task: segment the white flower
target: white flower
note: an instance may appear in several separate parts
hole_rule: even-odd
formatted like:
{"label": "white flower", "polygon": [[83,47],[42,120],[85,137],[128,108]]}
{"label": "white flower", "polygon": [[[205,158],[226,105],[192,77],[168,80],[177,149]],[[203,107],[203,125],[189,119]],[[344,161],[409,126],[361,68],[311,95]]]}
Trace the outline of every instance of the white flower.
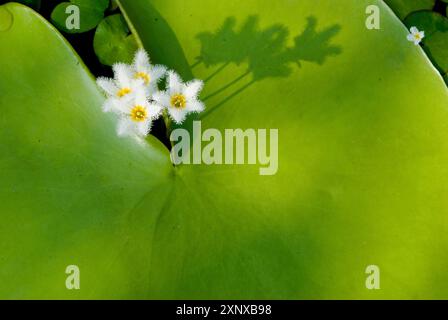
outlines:
{"label": "white flower", "polygon": [[149,102],[144,91],[138,91],[131,99],[121,100],[114,99],[111,105],[111,111],[119,115],[120,120],[119,121],[117,132],[119,136],[131,136],[135,135],[143,137],[149,134],[152,125],[152,121],[158,118],[162,112],[162,108],[154,103]]}
{"label": "white flower", "polygon": [[179,124],[183,122],[188,114],[194,112],[202,112],[205,108],[203,103],[198,100],[198,96],[203,87],[203,82],[199,80],[194,80],[186,84],[183,83],[178,75],[175,72],[171,71],[168,73],[167,90],[163,92],[156,92],[153,97],[154,101],[167,109],[170,116],[175,122]]}
{"label": "white flower", "polygon": [[411,27],[410,30],[411,33],[407,36],[408,41],[414,42],[415,45],[419,45],[425,36],[425,32],[424,31],[420,31],[415,27]]}
{"label": "white flower", "polygon": [[134,60],[133,64],[131,67],[132,72],[135,79],[139,79],[143,81],[146,91],[147,95],[151,97],[154,92],[157,91],[159,82],[164,76],[166,72],[166,67],[159,65],[154,66],[150,64],[150,60],[147,52],[143,49],[139,49],[136,54]]}
{"label": "white flower", "polygon": [[107,94],[108,98],[103,106],[103,110],[107,112],[111,109],[113,104],[117,101],[125,101],[130,100],[140,91],[144,91],[144,85],[142,79],[134,79],[132,76],[132,71],[130,66],[122,63],[118,63],[113,66],[114,75],[114,79],[107,78],[103,77],[98,78],[97,81],[98,86]]}

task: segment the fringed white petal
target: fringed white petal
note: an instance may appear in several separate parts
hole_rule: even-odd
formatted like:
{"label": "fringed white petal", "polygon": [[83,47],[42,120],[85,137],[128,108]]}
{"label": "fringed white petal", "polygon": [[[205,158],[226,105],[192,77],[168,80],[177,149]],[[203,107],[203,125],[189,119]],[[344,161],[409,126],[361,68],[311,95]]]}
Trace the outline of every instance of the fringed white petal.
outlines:
{"label": "fringed white petal", "polygon": [[146,90],[146,87],[143,80],[141,79],[132,79],[130,82],[130,86],[133,92],[133,95],[144,94],[145,94]]}
{"label": "fringed white petal", "polygon": [[153,120],[155,120],[160,117],[164,108],[161,106],[155,103],[150,103],[147,105],[147,109],[149,117]]}
{"label": "fringed white petal", "polygon": [[187,112],[185,109],[169,108],[168,111],[170,116],[173,120],[175,122],[178,124],[180,124],[184,122],[186,118],[187,114]]}
{"label": "fringed white petal", "polygon": [[150,66],[150,61],[149,57],[147,53],[144,49],[139,49],[136,53],[133,64],[135,69],[137,72],[142,71],[146,71]]}
{"label": "fringed white petal", "polygon": [[203,87],[204,84],[203,81],[198,80],[194,80],[186,84],[184,91],[184,93],[187,99],[197,99],[198,96]]}
{"label": "fringed white petal", "polygon": [[136,124],[136,133],[140,136],[144,137],[148,135],[151,129],[152,123],[150,119],[145,120],[147,121],[141,122]]}
{"label": "fringed white petal", "polygon": [[171,97],[170,96],[167,92],[163,91],[160,91],[155,93],[154,92],[153,99],[159,106],[167,108],[170,107],[170,101]]}
{"label": "fringed white petal", "polygon": [[149,100],[153,100],[153,96],[158,92],[158,87],[156,83],[151,83],[145,87],[145,91],[146,95],[147,96]]}
{"label": "fringed white petal", "polygon": [[169,92],[173,94],[180,93],[183,91],[183,85],[181,79],[179,75],[173,71],[169,71],[168,74],[168,88]]}
{"label": "fringed white petal", "polygon": [[122,116],[124,117],[121,117],[118,124],[117,131],[118,136],[123,137],[131,136],[134,132],[133,125],[134,127],[134,123],[126,116]]}
{"label": "fringed white petal", "polygon": [[115,79],[117,83],[121,88],[126,87],[131,87],[132,83],[131,78],[132,80],[132,74],[130,66],[123,63],[118,63],[113,65],[113,68]]}
{"label": "fringed white petal", "polygon": [[186,110],[189,112],[197,112],[197,113],[201,112],[205,110],[205,107],[203,103],[199,101],[195,100],[191,101],[189,101],[186,106]]}
{"label": "fringed white petal", "polygon": [[136,105],[146,106],[148,103],[146,92],[143,87],[141,87],[136,90],[134,98],[135,104]]}
{"label": "fringed white petal", "polygon": [[117,114],[121,114],[125,112],[125,103],[116,98],[108,98],[103,105],[103,111],[106,112],[112,112]]}
{"label": "fringed white petal", "polygon": [[167,71],[167,67],[161,65],[157,65],[153,67],[150,73],[151,81],[151,83],[158,83],[165,75]]}
{"label": "fringed white petal", "polygon": [[97,79],[97,84],[107,95],[112,96],[116,95],[116,93],[118,89],[113,80],[113,79],[102,77],[101,77]]}

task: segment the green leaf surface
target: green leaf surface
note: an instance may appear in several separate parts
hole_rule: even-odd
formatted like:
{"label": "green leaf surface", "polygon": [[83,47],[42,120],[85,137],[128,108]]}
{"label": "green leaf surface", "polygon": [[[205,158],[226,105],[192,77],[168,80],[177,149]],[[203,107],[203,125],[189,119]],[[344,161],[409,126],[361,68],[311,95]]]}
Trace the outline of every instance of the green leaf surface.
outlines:
{"label": "green leaf surface", "polygon": [[110,0],[68,0],[72,3],[81,7],[90,8],[93,10],[99,10],[104,12],[109,6],[110,4]]}
{"label": "green leaf surface", "polygon": [[448,18],[445,17],[437,13],[428,11],[422,11],[411,14],[404,21],[409,28],[415,26],[420,30],[425,30],[425,37],[423,40],[424,48],[428,55],[442,73],[443,74],[448,71]]}
{"label": "green leaf surface", "polygon": [[[14,18],[11,27],[0,33],[0,134],[0,212],[2,220],[0,227],[0,296],[7,298],[287,298],[448,298],[447,282],[448,204],[446,197],[448,182],[448,91],[422,50],[406,40],[407,31],[396,17],[383,10],[381,31],[364,29],[365,7],[373,1],[319,1],[272,1],[261,7],[258,0],[203,1],[121,0],[121,5],[155,62],[177,69],[186,80],[196,77],[207,80],[203,96],[209,110],[201,116],[203,129],[250,128],[279,129],[279,174],[260,177],[257,165],[171,167],[168,154],[152,137],[149,144],[116,137],[113,119],[99,111],[103,100],[88,72],[60,35],[28,9],[18,5],[3,6]],[[81,268],[81,291],[65,289],[65,267],[72,264]],[[374,264],[381,268],[381,290],[366,290],[366,266]]]}
{"label": "green leaf surface", "polygon": [[[156,139],[149,137],[150,144],[138,143],[132,140],[120,139],[115,134],[115,120],[100,111],[104,99],[97,88],[94,80],[75,53],[55,29],[28,8],[15,4],[0,7],[0,13],[12,16],[13,23],[6,32],[0,32],[0,110],[0,213],[1,217],[0,232],[0,298],[139,298],[139,275],[131,267],[137,260],[143,274],[146,269],[135,252],[150,246],[132,238],[140,232],[151,232],[151,223],[142,219],[156,217],[161,208],[156,199],[163,198],[169,189],[158,184],[170,181],[171,166],[167,152]],[[81,290],[67,291],[65,284],[67,265],[78,265],[81,272]],[[145,208],[147,216],[136,214],[141,205]],[[132,231],[136,227],[141,230]]]}
{"label": "green leaf surface", "polygon": [[94,50],[101,63],[111,66],[115,63],[121,61],[119,62],[131,63],[135,52],[138,48],[138,46],[134,36],[130,32],[125,20],[121,14],[116,14],[107,17],[99,24],[94,36]]}
{"label": "green leaf surface", "polygon": [[384,0],[397,15],[402,20],[410,14],[410,13],[421,10],[432,10],[437,0]]}
{"label": "green leaf surface", "polygon": [[[69,2],[64,2],[57,5],[51,15],[52,22],[55,24],[58,29],[67,33],[81,33],[89,31],[95,28],[100,23],[104,16],[105,11],[109,5],[109,0],[72,0]],[[70,23],[67,26],[67,19],[71,19],[73,11],[69,9],[67,14],[67,8],[71,8],[76,5],[79,9],[79,28],[72,28]]]}
{"label": "green leaf surface", "polygon": [[[120,0],[121,4],[155,62],[165,64],[181,72],[186,81],[195,76],[206,80],[204,95],[209,110],[201,117],[203,128],[279,128],[279,173],[272,177],[259,177],[257,167],[185,166],[178,169],[178,175],[183,182],[176,186],[158,224],[153,246],[149,297],[178,298],[423,298],[447,296],[446,256],[443,252],[448,243],[445,193],[447,181],[448,92],[442,80],[420,48],[407,41],[407,31],[380,1],[321,1],[317,7],[314,1],[275,1],[260,7],[259,1],[174,1]],[[365,8],[371,4],[378,4],[383,11],[381,31],[370,31],[361,27],[366,19]],[[368,291],[365,286],[365,266],[376,263],[383,271],[381,291]]]}

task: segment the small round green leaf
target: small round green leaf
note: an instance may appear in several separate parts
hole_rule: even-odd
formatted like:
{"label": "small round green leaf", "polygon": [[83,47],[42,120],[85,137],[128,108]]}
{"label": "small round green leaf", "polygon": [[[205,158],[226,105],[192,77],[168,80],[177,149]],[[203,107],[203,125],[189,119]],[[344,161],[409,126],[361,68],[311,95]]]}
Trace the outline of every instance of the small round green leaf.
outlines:
{"label": "small round green leaf", "polygon": [[430,10],[434,7],[436,0],[384,0],[389,6],[397,15],[402,20],[411,13],[416,11],[423,10]]}
{"label": "small round green leaf", "polygon": [[109,0],[70,0],[70,2],[81,7],[87,8],[91,8],[93,10],[101,10],[104,12],[109,6]]}
{"label": "small round green leaf", "polygon": [[112,65],[117,62],[124,62],[128,63],[132,61],[133,55],[138,47],[134,36],[131,34],[124,18],[121,14],[117,14],[105,18],[99,25],[96,31],[94,39],[94,50],[100,61],[102,63],[106,65]]}
{"label": "small round green leaf", "polygon": [[64,2],[59,4],[53,11],[51,15],[52,21],[58,29],[67,33],[81,33],[89,31],[95,28],[104,17],[104,11],[108,8],[109,0],[92,1],[94,0],[73,0],[70,2]]}

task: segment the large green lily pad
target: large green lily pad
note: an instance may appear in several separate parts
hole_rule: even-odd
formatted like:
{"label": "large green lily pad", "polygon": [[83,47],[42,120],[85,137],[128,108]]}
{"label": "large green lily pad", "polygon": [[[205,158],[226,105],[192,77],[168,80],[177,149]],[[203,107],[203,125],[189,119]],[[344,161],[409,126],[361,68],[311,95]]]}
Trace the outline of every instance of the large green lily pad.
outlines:
{"label": "large green lily pad", "polygon": [[[151,144],[143,144],[117,138],[115,132],[115,120],[102,113],[100,108],[104,99],[97,88],[94,80],[75,53],[53,27],[26,7],[15,4],[0,7],[0,12],[12,17],[9,31],[0,32],[0,92],[0,156],[1,177],[0,182],[0,261],[0,298],[124,298],[139,297],[137,273],[131,268],[134,257],[141,263],[140,254],[131,253],[143,245],[149,249],[149,244],[132,239],[139,232],[127,230],[141,225],[145,232],[151,233],[151,224],[143,219],[155,219],[163,203],[157,204],[155,199],[165,197],[170,188],[159,185],[168,183],[172,174],[167,152],[154,137]],[[65,288],[66,270],[67,265],[78,265],[81,272],[81,291],[70,291]],[[137,214],[141,205],[145,208],[145,215]],[[142,264],[142,273],[148,272]]]}
{"label": "large green lily pad", "polygon": [[[0,54],[1,124],[0,165],[2,169],[0,196],[2,264],[0,268],[1,297],[123,298],[446,298],[447,209],[448,161],[448,91],[422,50],[406,40],[407,31],[397,18],[383,10],[381,31],[364,29],[365,7],[373,1],[321,1],[317,8],[314,1],[274,1],[261,8],[256,0],[201,1],[121,0],[122,7],[154,61],[177,69],[188,80],[194,76],[207,80],[204,96],[209,110],[201,116],[203,128],[279,128],[279,173],[274,176],[259,176],[257,166],[170,166],[168,153],[151,137],[148,144],[116,137],[113,120],[99,111],[102,99],[88,72],[60,35],[28,9],[15,4],[4,7],[14,16],[12,27],[0,34]],[[81,291],[65,290],[65,267],[71,263],[81,267]],[[365,268],[373,263],[381,268],[381,291],[365,289]]]}

